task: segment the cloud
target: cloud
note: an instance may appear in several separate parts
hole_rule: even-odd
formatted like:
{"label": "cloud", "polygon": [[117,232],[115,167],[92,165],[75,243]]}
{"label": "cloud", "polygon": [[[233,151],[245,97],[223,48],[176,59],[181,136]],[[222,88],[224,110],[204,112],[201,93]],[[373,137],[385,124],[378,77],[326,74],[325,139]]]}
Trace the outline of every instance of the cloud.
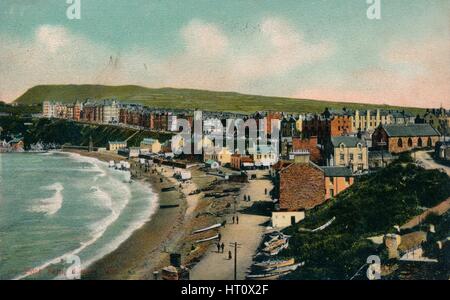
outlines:
{"label": "cloud", "polygon": [[444,39],[425,38],[420,40],[400,41],[391,42],[380,55],[380,61],[377,66],[366,68],[350,73],[342,80],[329,82],[323,85],[318,85],[298,91],[292,96],[296,97],[337,101],[360,102],[423,107],[437,107],[441,105],[450,109],[450,68],[450,43]]}
{"label": "cloud", "polygon": [[32,86],[40,84],[79,84],[86,83],[109,84],[137,84],[147,86],[165,86],[244,91],[250,86],[257,86],[256,82],[286,75],[304,65],[314,63],[327,58],[334,53],[334,44],[328,41],[313,43],[307,42],[303,34],[281,18],[267,18],[261,21],[260,29],[248,35],[229,35],[216,24],[197,19],[192,20],[180,29],[179,36],[183,46],[176,54],[168,54],[162,57],[153,55],[148,49],[135,47],[118,54],[113,48],[99,44],[69,30],[62,26],[52,25],[42,25],[36,29],[32,38],[24,41],[11,36],[1,36],[0,55],[0,99],[12,101]]}

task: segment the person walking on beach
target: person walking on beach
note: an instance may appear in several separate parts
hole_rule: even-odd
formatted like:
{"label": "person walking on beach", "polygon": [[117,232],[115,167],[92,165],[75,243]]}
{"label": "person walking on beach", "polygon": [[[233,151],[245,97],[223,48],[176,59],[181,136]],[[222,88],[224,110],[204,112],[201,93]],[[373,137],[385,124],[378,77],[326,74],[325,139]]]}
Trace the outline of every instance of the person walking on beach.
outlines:
{"label": "person walking on beach", "polygon": [[223,242],[222,241],[221,248],[221,252],[224,253],[224,250],[225,246]]}
{"label": "person walking on beach", "polygon": [[231,249],[228,253],[228,260],[231,260],[232,258],[232,254]]}
{"label": "person walking on beach", "polygon": [[217,253],[220,253],[221,247],[220,243],[217,243]]}
{"label": "person walking on beach", "polygon": [[218,233],[218,238],[220,244],[221,241],[221,237],[222,239],[221,233]]}
{"label": "person walking on beach", "polygon": [[236,223],[239,224],[239,216],[236,216]]}
{"label": "person walking on beach", "polygon": [[232,218],[232,222],[234,225],[235,221],[235,216],[233,216]]}

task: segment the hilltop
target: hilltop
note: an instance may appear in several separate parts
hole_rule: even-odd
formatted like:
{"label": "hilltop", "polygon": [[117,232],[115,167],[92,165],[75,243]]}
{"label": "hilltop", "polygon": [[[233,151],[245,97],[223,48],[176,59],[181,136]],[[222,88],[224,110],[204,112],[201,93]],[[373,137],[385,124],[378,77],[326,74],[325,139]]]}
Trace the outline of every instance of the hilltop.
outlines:
{"label": "hilltop", "polygon": [[224,92],[189,89],[161,88],[157,89],[132,85],[120,86],[88,85],[39,85],[30,89],[17,99],[14,103],[25,104],[37,104],[47,100],[52,100],[64,102],[73,102],[77,100],[96,99],[116,98],[122,102],[137,103],[153,107],[179,109],[199,109],[207,111],[221,111],[251,113],[257,111],[281,111],[297,113],[310,112],[316,113],[323,112],[326,107],[336,109],[346,107],[350,109],[372,109],[377,108],[406,110],[414,114],[420,113],[424,109],[416,108],[407,108],[383,105],[376,105],[356,103],[332,102],[315,100],[249,95],[232,92]]}

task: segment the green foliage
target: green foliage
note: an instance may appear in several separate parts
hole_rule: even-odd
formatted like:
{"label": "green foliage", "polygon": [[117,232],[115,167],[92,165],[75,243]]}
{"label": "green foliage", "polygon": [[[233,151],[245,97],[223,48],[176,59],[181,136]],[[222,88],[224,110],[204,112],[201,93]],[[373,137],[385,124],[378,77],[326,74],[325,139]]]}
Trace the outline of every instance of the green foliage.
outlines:
{"label": "green foliage", "polygon": [[42,108],[41,104],[37,103],[29,104],[31,105],[25,104],[15,105],[15,106],[8,104],[5,103],[0,101],[0,112],[3,113],[7,113],[16,116],[24,116],[33,114],[40,113],[42,112]]}
{"label": "green foliage", "polygon": [[[2,134],[10,133],[24,136],[24,141],[26,146],[39,142],[50,143],[55,143],[60,145],[67,144],[82,146],[88,146],[91,135],[95,147],[106,147],[109,141],[120,141],[125,140],[134,134],[136,130],[116,126],[104,125],[96,125],[79,123],[71,121],[56,119],[38,119],[34,120],[15,117],[8,117],[4,118],[0,118],[0,126],[2,126],[4,132]],[[143,138],[155,138],[163,142],[171,138],[171,134],[162,134],[154,132],[144,131],[140,131],[128,141],[128,146],[138,146]],[[33,125],[29,126],[24,125],[25,122],[33,122]]]}
{"label": "green foliage", "polygon": [[411,156],[411,153],[407,152],[403,152],[405,153],[400,153],[398,157],[398,162],[405,163],[409,163],[413,162],[413,160]]}
{"label": "green foliage", "polygon": [[[153,107],[179,109],[200,109],[206,111],[222,111],[252,113],[259,111],[263,111],[308,112],[323,112],[326,107],[330,108],[339,109],[346,107],[350,109],[372,109],[376,108],[397,109],[405,109],[398,107],[370,105],[357,103],[343,103],[301,99],[247,95],[231,92],[220,92],[200,90],[167,88],[153,89],[135,86],[69,85],[44,85],[31,88],[23,95],[17,99],[16,103],[28,104],[41,102],[47,100],[55,100],[65,102],[73,102],[77,100],[115,98],[122,102],[139,103]],[[412,108],[407,108],[413,114],[422,113],[424,109]]]}
{"label": "green foliage", "polygon": [[[446,174],[435,170],[425,170],[412,164],[397,162],[378,172],[358,179],[354,185],[324,205],[308,212],[305,220],[295,227],[288,228],[286,233],[292,235],[289,249],[281,254],[285,256],[294,256],[300,261],[306,261],[306,266],[290,276],[291,278],[306,279],[349,279],[365,263],[368,256],[375,254],[382,254],[383,246],[378,247],[366,238],[388,232],[396,225],[402,225],[414,216],[420,213],[418,206],[435,206],[450,196],[450,180]],[[298,231],[298,227],[313,229],[324,224],[333,217],[337,218],[330,226],[321,232],[311,233]]]}

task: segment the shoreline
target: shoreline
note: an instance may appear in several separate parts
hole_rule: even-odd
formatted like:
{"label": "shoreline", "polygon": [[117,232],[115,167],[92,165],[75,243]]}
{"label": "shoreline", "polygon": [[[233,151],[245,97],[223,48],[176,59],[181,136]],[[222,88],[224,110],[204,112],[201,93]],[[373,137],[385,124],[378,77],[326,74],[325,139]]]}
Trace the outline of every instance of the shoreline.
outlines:
{"label": "shoreline", "polygon": [[[155,212],[147,222],[135,231],[122,243],[114,250],[91,264],[82,272],[82,279],[151,279],[153,271],[159,268],[161,263],[169,260],[169,255],[166,251],[173,242],[177,232],[182,223],[186,206],[185,198],[181,196],[179,191],[164,193],[160,191],[168,183],[168,178],[161,174],[155,172],[141,176],[133,176],[132,178],[146,185],[150,184],[152,190],[158,197],[158,205],[175,201],[178,197],[180,206],[175,208],[165,209],[157,208]],[[63,152],[75,153],[83,156],[97,159],[106,162],[110,160],[125,160],[125,158],[115,154],[106,153],[90,152],[79,150],[66,150]],[[136,167],[134,163],[131,172],[135,171]]]}
{"label": "shoreline", "polygon": [[[135,160],[128,160],[131,164],[130,172],[133,180],[138,180],[145,184],[150,184],[154,193],[158,195],[158,208],[148,221],[144,225],[137,229],[121,244],[114,250],[88,266],[82,273],[82,280],[153,280],[155,271],[159,272],[162,268],[170,265],[170,253],[181,253],[182,264],[191,270],[194,279],[216,278],[221,280],[226,279],[232,279],[229,270],[230,266],[216,274],[207,266],[210,262],[219,266],[224,263],[223,258],[215,254],[216,240],[204,243],[196,243],[197,240],[205,239],[220,233],[227,243],[236,237],[236,229],[241,240],[246,242],[245,257],[239,259],[243,266],[249,267],[264,232],[262,225],[267,219],[240,211],[249,209],[256,201],[245,203],[239,200],[242,196],[241,192],[254,194],[256,199],[262,200],[261,187],[256,181],[241,183],[224,181],[198,168],[190,168],[192,179],[185,183],[181,183],[173,177],[174,168],[162,165],[150,167],[149,172],[145,172]],[[193,235],[193,231],[226,221],[230,225],[234,211],[234,203],[237,198],[238,214],[242,216],[244,225],[236,227],[232,225]],[[112,160],[127,160],[116,154],[91,152],[80,150],[68,150],[64,152],[70,152],[108,162]],[[218,199],[207,195],[212,192],[221,193],[227,190],[237,188],[239,191]],[[179,203],[178,207],[167,208],[161,209],[159,205],[169,204]],[[166,187],[176,187],[171,191],[161,191]],[[244,269],[241,269],[239,278],[243,279]],[[191,193],[199,189],[201,193]]]}

